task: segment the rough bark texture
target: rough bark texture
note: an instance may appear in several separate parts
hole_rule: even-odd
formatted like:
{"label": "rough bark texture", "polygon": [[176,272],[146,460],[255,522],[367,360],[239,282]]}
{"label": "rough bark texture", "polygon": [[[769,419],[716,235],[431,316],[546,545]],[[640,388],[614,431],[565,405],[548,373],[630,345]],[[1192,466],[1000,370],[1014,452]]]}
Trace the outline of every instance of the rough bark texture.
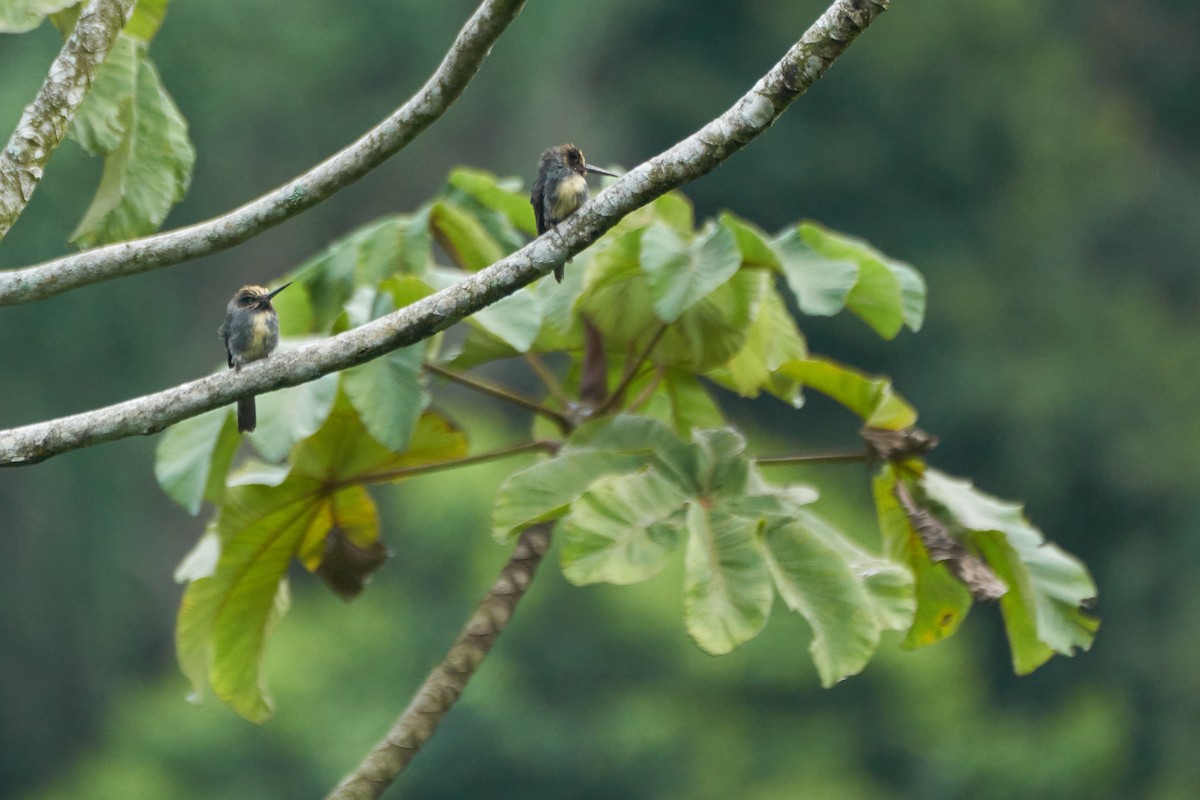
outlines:
{"label": "rough bark texture", "polygon": [[299,177],[222,216],[192,226],[131,241],[105,246],[37,265],[0,273],[0,305],[12,305],[44,299],[92,283],[173,265],[234,246],[319,203],[369,173],[409,143],[447,110],[474,77],[493,45],[523,7],[525,0],[485,0],[464,26],[439,67],[420,90],[388,118],[347,147]]}
{"label": "rough bark texture", "polygon": [[65,136],[77,110],[91,86],[95,75],[133,11],[135,0],[90,0],[83,9],[74,29],[50,68],[48,75],[33,101],[25,109],[10,139],[0,155],[0,240],[4,237],[23,211],[41,180],[47,161]]}
{"label": "rough bark texture", "polygon": [[478,605],[441,663],[431,671],[410,703],[386,735],[328,796],[328,800],[362,800],[379,797],[405,768],[423,745],[435,732],[442,719],[456,701],[508,622],[517,604],[524,595],[551,541],[550,525],[538,525],[525,530],[519,538],[514,552],[487,594]]}
{"label": "rough bark texture", "polygon": [[[767,129],[791,102],[822,76],[834,60],[887,6],[885,0],[836,0],[794,46],[735,106],[688,138],[632,170],[558,226],[556,235],[540,237],[520,250],[448,288],[362,326],[314,344],[260,361],[238,372],[226,372],[109,407],[0,432],[0,465],[30,464],[81,447],[133,435],[155,433],[168,425],[235,401],[236,397],[292,386],[361,363],[429,337],[546,274],[597,239],[630,212],[670,190],[702,176]],[[131,259],[148,258],[145,248],[161,236],[115,247],[132,249]],[[184,230],[165,237],[185,235]]]}

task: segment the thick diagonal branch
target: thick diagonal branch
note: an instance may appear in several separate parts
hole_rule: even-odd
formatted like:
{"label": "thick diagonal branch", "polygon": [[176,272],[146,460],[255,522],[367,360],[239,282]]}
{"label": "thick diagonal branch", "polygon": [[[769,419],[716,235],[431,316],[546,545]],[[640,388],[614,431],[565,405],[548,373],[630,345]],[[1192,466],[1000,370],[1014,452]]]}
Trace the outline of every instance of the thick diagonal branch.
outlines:
{"label": "thick diagonal branch", "polygon": [[519,538],[514,552],[487,594],[480,602],[441,663],[431,671],[409,704],[386,735],[328,796],[327,800],[362,800],[379,797],[405,768],[419,750],[434,733],[445,715],[456,701],[509,621],[516,606],[527,590],[551,540],[550,525],[538,525],[525,530]]}
{"label": "thick diagonal branch", "polygon": [[485,0],[464,26],[437,70],[419,91],[399,109],[352,144],[297,178],[226,214],[198,224],[144,238],[98,248],[37,265],[0,273],[0,305],[12,305],[44,299],[92,283],[153,270],[226,249],[255,236],[320,202],[369,173],[410,142],[449,108],[474,76],[497,40],[523,7],[525,0]]}
{"label": "thick diagonal branch", "polygon": [[72,32],[49,69],[48,75],[34,99],[25,109],[8,143],[0,153],[0,240],[4,237],[23,211],[41,180],[46,163],[65,136],[77,110],[91,86],[97,72],[133,11],[135,0],[90,0],[83,9]]}
{"label": "thick diagonal branch", "polygon": [[101,409],[0,432],[0,465],[28,464],[84,446],[134,435],[154,433],[174,423],[232,402],[242,396],[297,385],[369,360],[424,339],[527,285],[588,246],[627,214],[670,190],[705,174],[764,131],[802,93],[825,73],[836,57],[886,8],[885,0],[836,0],[774,67],[725,113],[665,152],[634,168],[561,224],[554,236],[542,236],[491,266],[439,292],[353,330],[256,363],[238,372],[231,371]]}

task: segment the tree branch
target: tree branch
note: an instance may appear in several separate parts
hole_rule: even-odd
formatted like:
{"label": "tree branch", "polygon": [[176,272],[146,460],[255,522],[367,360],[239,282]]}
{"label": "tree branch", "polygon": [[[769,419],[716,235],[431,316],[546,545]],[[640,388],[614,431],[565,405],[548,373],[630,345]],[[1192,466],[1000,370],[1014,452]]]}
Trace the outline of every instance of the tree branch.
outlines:
{"label": "tree branch", "polygon": [[420,341],[543,276],[588,246],[629,212],[708,172],[768,128],[785,109],[829,68],[835,58],[886,8],[887,0],[836,0],[777,64],[725,113],[659,156],[646,161],[599,193],[596,198],[558,225],[556,235],[539,237],[518,251],[451,286],[388,315],[329,339],[253,363],[241,370],[214,375],[170,389],[97,410],[0,432],[0,465],[30,464],[73,449],[129,436],[155,433],[171,424],[234,401],[239,397],[297,385],[369,360]]}
{"label": "tree branch", "polygon": [[[135,240],[106,246],[0,274],[0,305],[12,305],[44,299],[89,284],[168,266],[230,248],[312,207],[362,177],[396,153],[441,116],[466,87],[501,34],[518,14],[526,0],[485,0],[461,30],[441,64],[424,86],[393,114],[350,145],[299,177],[224,215],[191,226]],[[131,6],[131,0],[92,0],[96,3],[124,2]]]}
{"label": "tree branch", "polygon": [[478,605],[441,663],[433,669],[409,704],[386,735],[328,796],[326,800],[362,800],[379,797],[406,767],[422,746],[434,733],[445,715],[456,701],[508,622],[517,604],[525,593],[551,541],[551,525],[544,524],[527,528],[519,538],[514,552],[487,594]]}
{"label": "tree branch", "polygon": [[95,75],[133,11],[135,0],[90,0],[83,9],[74,28],[49,70],[47,77],[32,102],[25,109],[8,143],[0,153],[0,240],[4,237],[22,213],[42,178],[45,166],[53,152],[65,137],[76,112],[91,86]]}

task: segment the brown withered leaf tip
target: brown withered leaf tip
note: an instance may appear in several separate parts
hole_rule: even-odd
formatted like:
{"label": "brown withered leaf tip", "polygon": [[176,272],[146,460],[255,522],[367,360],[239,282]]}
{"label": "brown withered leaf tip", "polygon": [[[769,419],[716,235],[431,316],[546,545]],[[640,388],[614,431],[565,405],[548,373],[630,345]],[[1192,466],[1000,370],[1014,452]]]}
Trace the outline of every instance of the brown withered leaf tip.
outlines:
{"label": "brown withered leaf tip", "polygon": [[389,554],[383,543],[377,540],[363,547],[350,540],[340,526],[333,526],[326,537],[322,560],[316,571],[324,580],[328,587],[343,599],[349,601],[358,596],[373,572],[385,562]]}
{"label": "brown withered leaf tip", "polygon": [[924,545],[932,562],[946,564],[952,575],[963,584],[977,601],[994,601],[1007,593],[1008,587],[986,562],[976,556],[958,539],[951,534],[947,526],[930,511],[920,506],[914,498],[903,480],[896,480],[895,494],[913,528]]}

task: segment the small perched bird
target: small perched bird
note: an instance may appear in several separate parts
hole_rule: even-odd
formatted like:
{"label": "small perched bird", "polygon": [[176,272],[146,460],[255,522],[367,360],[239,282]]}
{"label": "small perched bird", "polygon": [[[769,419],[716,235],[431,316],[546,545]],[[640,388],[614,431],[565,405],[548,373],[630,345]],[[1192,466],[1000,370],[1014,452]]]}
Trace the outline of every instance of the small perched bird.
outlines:
{"label": "small perched bird", "polygon": [[[539,162],[537,175],[529,198],[535,213],[537,231],[540,236],[572,214],[588,200],[589,194],[586,176],[588,172],[614,177],[614,174],[587,164],[580,149],[571,143],[549,148],[542,153]],[[554,271],[555,280],[561,284],[564,274],[564,266],[560,265]]]}
{"label": "small perched bird", "polygon": [[[272,291],[260,286],[248,285],[239,289],[228,304],[225,319],[218,331],[225,345],[229,367],[238,370],[247,363],[265,358],[276,348],[279,338],[278,315],[271,303],[272,298],[287,287],[290,282]],[[237,406],[238,432],[250,432],[256,428],[256,409],[254,396],[239,399]]]}

